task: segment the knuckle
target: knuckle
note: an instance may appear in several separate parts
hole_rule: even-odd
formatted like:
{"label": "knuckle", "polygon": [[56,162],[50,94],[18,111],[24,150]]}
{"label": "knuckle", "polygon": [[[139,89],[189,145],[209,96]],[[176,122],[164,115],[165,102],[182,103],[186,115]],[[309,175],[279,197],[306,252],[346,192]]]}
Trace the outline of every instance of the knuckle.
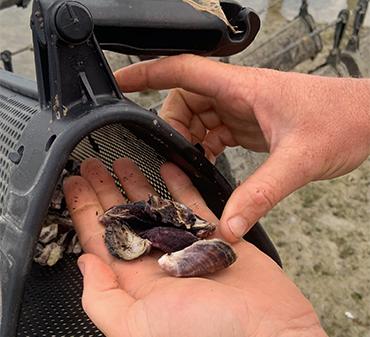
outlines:
{"label": "knuckle", "polygon": [[87,214],[91,212],[92,213],[93,213],[100,210],[100,204],[92,202],[93,203],[86,203],[76,207],[71,207],[70,211],[70,215],[73,216],[77,216]]}
{"label": "knuckle", "polygon": [[[243,80],[248,84],[247,89],[249,94],[243,96],[249,105],[250,106],[257,110],[262,106],[265,106],[268,101],[266,98],[271,96],[271,83],[274,79],[274,77],[270,75],[271,70],[267,69],[253,68],[247,68],[245,71]],[[245,76],[248,79],[245,81]],[[244,88],[245,91],[245,85]]]}
{"label": "knuckle", "polygon": [[178,56],[180,62],[182,62],[186,63],[194,61],[197,57],[195,55],[187,54],[183,54]]}
{"label": "knuckle", "polygon": [[276,201],[275,193],[274,193],[272,188],[270,184],[265,183],[261,185],[260,185],[252,190],[249,196],[251,200],[252,204],[256,206],[264,211],[266,211],[270,209],[275,205]]}
{"label": "knuckle", "polygon": [[179,60],[179,62],[175,64],[175,65],[172,70],[173,72],[173,77],[175,81],[176,86],[181,87],[182,80],[185,75],[186,75],[187,71],[187,63],[186,59],[181,59],[183,60]]}
{"label": "knuckle", "polygon": [[188,204],[188,207],[195,213],[199,212],[203,207],[204,209],[204,204],[203,204],[198,200],[196,201],[194,201]]}

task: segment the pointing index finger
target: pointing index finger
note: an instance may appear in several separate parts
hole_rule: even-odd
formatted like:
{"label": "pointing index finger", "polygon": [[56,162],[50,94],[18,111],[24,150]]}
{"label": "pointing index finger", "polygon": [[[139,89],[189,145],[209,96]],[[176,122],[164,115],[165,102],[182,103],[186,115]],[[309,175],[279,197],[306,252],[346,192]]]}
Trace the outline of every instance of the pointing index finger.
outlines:
{"label": "pointing index finger", "polygon": [[230,76],[230,70],[233,70],[232,66],[210,60],[206,58],[193,55],[181,55],[168,57],[157,60],[142,62],[123,68],[115,72],[115,76],[121,90],[125,92],[141,91],[147,89],[158,89],[156,90],[175,88],[182,88],[191,92],[210,97],[217,97],[221,89],[221,84],[226,86]]}

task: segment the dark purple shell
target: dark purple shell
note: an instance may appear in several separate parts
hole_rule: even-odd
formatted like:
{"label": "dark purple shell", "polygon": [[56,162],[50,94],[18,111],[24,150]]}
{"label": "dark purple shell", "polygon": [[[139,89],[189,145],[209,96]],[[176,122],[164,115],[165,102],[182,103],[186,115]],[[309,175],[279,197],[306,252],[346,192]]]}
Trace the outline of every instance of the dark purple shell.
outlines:
{"label": "dark purple shell", "polygon": [[169,200],[159,198],[158,196],[150,196],[147,201],[139,201],[115,206],[105,212],[99,219],[106,227],[113,221],[121,223],[123,225],[129,225],[134,231],[139,232],[156,227],[174,227],[189,231],[199,238],[206,238],[214,233],[216,226],[194,214],[191,209],[180,203]]}
{"label": "dark purple shell", "polygon": [[170,200],[162,199],[157,196],[150,196],[147,202],[146,211],[148,216],[152,217],[153,221],[157,222],[159,226],[172,226],[185,229],[191,232],[199,238],[206,238],[213,234],[216,228],[216,226],[193,213],[191,209],[180,203]]}
{"label": "dark purple shell", "polygon": [[158,248],[159,249],[166,253],[170,253],[178,251],[183,249],[191,245],[199,239],[191,233],[181,229],[170,227],[156,227],[149,230],[140,233],[140,236],[145,239],[147,239],[152,243],[152,247]]}
{"label": "dark purple shell", "polygon": [[146,204],[145,200],[136,202],[125,204],[115,206],[106,211],[103,215],[99,217],[99,221],[101,222],[106,226],[110,225],[113,221],[119,223],[123,225],[129,225],[132,229],[136,231],[140,231],[152,228],[156,226],[157,224],[153,222],[152,218],[145,212]]}
{"label": "dark purple shell", "polygon": [[[228,246],[216,241],[199,243],[199,238],[204,239],[209,237],[215,230],[216,226],[193,213],[191,209],[180,203],[163,199],[157,196],[150,196],[147,201],[141,201],[115,206],[104,213],[99,219],[106,227],[105,236],[105,244],[112,255],[125,260],[132,260],[148,252],[151,246],[157,248],[170,255],[160,260],[164,263],[162,267],[172,275],[179,276],[195,276],[214,272],[225,267],[233,262],[233,250]],[[188,270],[193,266],[196,270]],[[169,270],[174,268],[178,271]]]}
{"label": "dark purple shell", "polygon": [[162,199],[156,196],[150,196],[147,202],[146,213],[154,219],[152,220],[159,222],[163,225],[168,225],[178,227],[180,228],[185,227],[188,229],[195,223],[196,217],[190,209],[184,205],[170,200]]}

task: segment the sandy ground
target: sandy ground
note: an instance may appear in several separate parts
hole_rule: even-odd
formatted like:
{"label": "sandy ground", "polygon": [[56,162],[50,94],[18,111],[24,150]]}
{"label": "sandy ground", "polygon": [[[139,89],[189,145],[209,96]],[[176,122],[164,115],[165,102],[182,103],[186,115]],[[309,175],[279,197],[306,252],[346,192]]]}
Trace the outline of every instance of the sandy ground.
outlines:
{"label": "sandy ground", "polygon": [[[345,176],[334,180],[311,183],[288,197],[275,207],[261,222],[277,246],[283,262],[285,270],[310,300],[320,317],[322,323],[329,336],[342,337],[370,337],[370,194],[370,158],[360,168]],[[230,162],[237,180],[241,181],[253,171],[267,156],[252,154],[242,149],[227,152],[228,157],[235,159]]]}
{"label": "sandy ground", "polygon": [[[370,158],[361,167],[344,177],[328,181],[313,183],[294,193],[279,204],[261,221],[277,246],[282,258],[285,270],[296,283],[313,304],[329,337],[370,337]],[[0,12],[0,51],[8,48],[13,51],[30,44],[30,33],[28,29],[29,11],[13,8]],[[226,153],[236,180],[242,181],[256,169],[265,159],[266,155],[255,154],[242,149],[228,149]],[[259,41],[286,24],[279,11],[279,3],[264,14],[264,30],[259,37]],[[14,57],[14,71],[34,79],[33,57],[31,52],[26,52]],[[332,31],[324,32],[325,47],[322,53],[313,61],[307,61],[295,70],[306,72],[324,61],[331,45]],[[145,106],[150,106],[162,98],[165,93],[147,92],[130,96]],[[114,69],[127,63],[127,59],[110,54],[109,59]],[[356,1],[350,0],[349,3],[352,7]]]}

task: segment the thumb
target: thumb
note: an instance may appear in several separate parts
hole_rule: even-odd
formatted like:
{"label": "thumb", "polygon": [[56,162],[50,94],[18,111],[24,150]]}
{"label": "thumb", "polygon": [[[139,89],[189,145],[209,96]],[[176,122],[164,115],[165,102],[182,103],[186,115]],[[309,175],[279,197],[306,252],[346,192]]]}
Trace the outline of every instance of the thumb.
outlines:
{"label": "thumb", "polygon": [[100,330],[107,336],[124,336],[128,335],[128,330],[126,318],[128,310],[135,300],[124,291],[120,287],[116,276],[110,267],[106,264],[98,257],[92,254],[85,254],[79,258],[78,265],[83,275],[83,288],[82,304],[85,311],[89,317]]}
{"label": "thumb", "polygon": [[259,167],[250,177],[233,192],[226,205],[221,218],[221,233],[226,240],[233,242],[238,240],[263,216],[285,197],[311,180],[305,172],[305,163],[292,156],[280,155],[276,152],[269,157],[266,162]]}

